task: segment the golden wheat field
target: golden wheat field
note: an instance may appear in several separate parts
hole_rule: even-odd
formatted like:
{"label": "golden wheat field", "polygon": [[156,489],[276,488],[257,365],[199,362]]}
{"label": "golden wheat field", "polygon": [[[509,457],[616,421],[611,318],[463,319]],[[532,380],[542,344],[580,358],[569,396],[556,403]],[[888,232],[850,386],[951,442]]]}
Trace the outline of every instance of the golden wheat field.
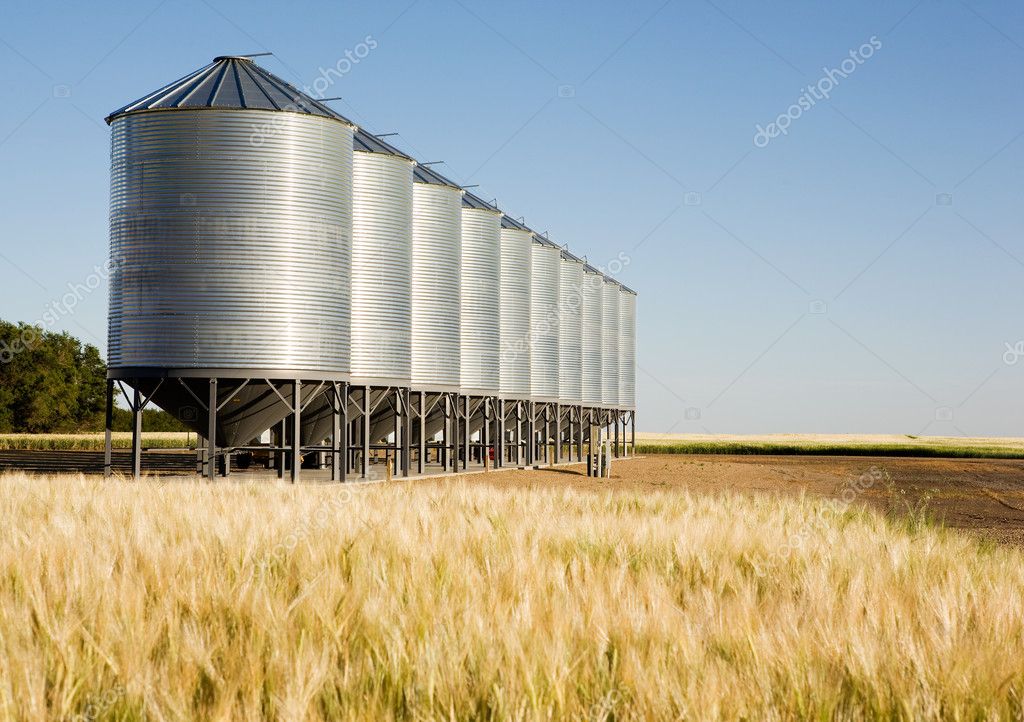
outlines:
{"label": "golden wheat field", "polygon": [[[68,434],[26,434],[22,433],[8,434],[0,434],[0,449],[43,450],[103,450],[105,442],[104,433],[88,432]],[[194,447],[196,442],[196,434],[191,432],[142,432],[142,445],[146,448],[167,448]],[[112,432],[112,447],[118,449],[131,448],[132,432]]]}
{"label": "golden wheat field", "polygon": [[1024,712],[1024,558],[1020,552],[931,527],[919,519],[890,520],[873,512],[823,501],[742,495],[696,497],[679,492],[573,491],[556,487],[507,489],[464,479],[425,483],[334,486],[182,481],[107,482],[86,478],[6,475],[0,486],[0,719],[172,720],[485,719],[1018,719]]}

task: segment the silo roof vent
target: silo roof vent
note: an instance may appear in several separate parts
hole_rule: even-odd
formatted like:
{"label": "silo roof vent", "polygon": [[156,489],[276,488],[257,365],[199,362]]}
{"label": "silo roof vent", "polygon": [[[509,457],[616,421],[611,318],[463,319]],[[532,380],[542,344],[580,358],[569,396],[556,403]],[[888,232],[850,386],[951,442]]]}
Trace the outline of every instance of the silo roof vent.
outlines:
{"label": "silo roof vent", "polygon": [[496,206],[484,200],[478,196],[466,190],[463,197],[463,207],[468,208],[494,211],[498,211]]}
{"label": "silo roof vent", "polygon": [[505,214],[502,216],[501,223],[501,228],[533,232],[525,223],[524,223]]}

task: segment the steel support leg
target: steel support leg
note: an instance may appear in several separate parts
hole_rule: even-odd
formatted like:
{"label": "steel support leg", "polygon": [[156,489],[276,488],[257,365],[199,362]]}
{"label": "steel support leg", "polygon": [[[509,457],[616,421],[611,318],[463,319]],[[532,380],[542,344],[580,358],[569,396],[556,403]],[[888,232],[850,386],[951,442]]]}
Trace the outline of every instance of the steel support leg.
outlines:
{"label": "steel support leg", "polygon": [[522,401],[516,401],[516,432],[515,436],[516,444],[516,452],[515,463],[518,468],[523,468],[525,461],[524,434],[523,423],[524,425],[524,406]]}
{"label": "steel support leg", "polygon": [[442,442],[439,452],[439,461],[444,471],[448,471],[448,446],[452,437],[451,419],[450,394],[445,394],[441,403],[443,411]]}
{"label": "steel support leg", "polygon": [[558,423],[556,436],[558,437],[558,460],[571,462],[572,458],[573,436],[573,428],[571,412],[571,407],[562,407],[564,411],[564,426],[562,414],[557,415]]}
{"label": "steel support leg", "polygon": [[141,475],[141,452],[142,418],[142,401],[141,392],[136,388],[133,393],[132,416],[132,477],[138,479]]}
{"label": "steel support leg", "polygon": [[562,460],[562,404],[556,404],[555,407],[555,450],[554,448],[555,456],[554,462],[557,464]]}
{"label": "steel support leg", "polygon": [[277,444],[278,450],[275,454],[277,471],[277,476],[280,480],[284,478],[286,451],[285,451],[287,435],[287,418],[278,423],[277,436]]}
{"label": "steel support leg", "polygon": [[[361,447],[360,435],[361,421],[357,418],[349,421],[348,426],[348,433],[347,437],[349,441],[348,454],[346,462],[346,468],[354,475],[358,477],[359,472],[359,468],[356,463],[357,454],[356,450]],[[349,401],[353,401],[351,395]]]}
{"label": "steel support leg", "polygon": [[359,468],[356,463],[356,450],[361,448],[360,433],[361,424],[359,419],[357,418],[350,421],[348,425],[348,438],[350,442],[348,449],[347,468],[354,475],[358,476]]}
{"label": "steel support leg", "polygon": [[500,414],[501,406],[497,398],[490,399],[490,413],[491,415],[489,437],[490,435],[490,445],[486,452],[490,460],[490,467],[495,468],[503,466],[501,457],[504,449],[503,425],[503,419]]}
{"label": "steel support leg", "polygon": [[535,421],[535,404],[531,402],[526,405],[526,431],[525,460],[526,466],[533,466],[535,463],[535,448],[536,444]]}
{"label": "steel support leg", "polygon": [[462,454],[463,462],[462,467],[464,471],[468,470],[470,447],[470,397],[467,395],[463,397],[463,432],[462,436],[463,442]]}
{"label": "steel support leg", "polygon": [[460,434],[459,405],[460,401],[458,395],[452,394],[451,397],[451,433],[449,437],[448,458],[448,466],[452,472],[457,472],[458,468],[459,442]]}
{"label": "steel support leg", "polygon": [[301,458],[301,416],[302,406],[301,397],[302,383],[299,379],[292,382],[293,399],[292,404],[292,420],[291,461],[290,480],[292,484],[300,480]]}
{"label": "steel support leg", "polygon": [[491,430],[491,425],[492,421],[490,403],[489,399],[483,399],[481,408],[482,414],[481,441],[481,452],[483,467],[486,471],[491,466],[490,459],[492,447],[491,442],[492,437]]}
{"label": "steel support leg", "polygon": [[513,407],[509,412],[506,422],[506,428],[508,435],[508,441],[507,462],[511,465],[518,465],[518,452],[517,448],[518,442],[516,410],[518,402],[512,401]]}
{"label": "steel support leg", "polygon": [[597,436],[597,431],[598,427],[594,424],[593,413],[590,414],[587,436],[588,447],[587,460],[587,476],[592,477],[596,475],[596,455],[595,448]]}
{"label": "steel support leg", "polygon": [[566,451],[566,460],[571,463],[574,459],[576,447],[578,443],[575,407],[570,406],[567,413],[566,422],[567,428]]}
{"label": "steel support leg", "polygon": [[582,406],[577,410],[579,411],[578,424],[578,456],[577,461],[582,463],[584,455],[583,449],[584,445],[584,410]]}
{"label": "steel support leg", "polygon": [[408,388],[401,391],[403,399],[403,413],[402,454],[402,475],[406,477],[410,476],[411,468],[411,441],[412,435],[411,392]]}
{"label": "steel support leg", "polygon": [[341,466],[341,448],[343,444],[341,436],[342,422],[342,406],[341,387],[338,382],[333,382],[331,386],[331,392],[333,396],[332,408],[331,461],[331,481],[344,480],[344,472]]}
{"label": "steel support leg", "polygon": [[566,410],[565,423],[565,461],[572,463],[573,455],[575,444],[575,428],[573,412],[573,407],[569,406]]}
{"label": "steel support leg", "polygon": [[494,467],[499,468],[504,466],[505,440],[505,408],[503,400],[493,399],[492,406],[494,426],[493,455]]}
{"label": "steel support leg", "polygon": [[395,476],[400,475],[401,464],[402,432],[402,407],[401,390],[396,388],[394,394],[394,408],[393,431],[394,435],[393,450],[393,464],[392,469]]}
{"label": "steel support leg", "polygon": [[537,439],[534,443],[538,443],[536,455],[537,465],[544,465],[547,461],[547,403],[541,405],[536,431]]}
{"label": "steel support leg", "polygon": [[207,443],[207,449],[204,467],[205,476],[212,480],[215,473],[216,443],[218,397],[218,382],[216,378],[212,378],[209,382],[208,405],[208,419],[206,439]]}
{"label": "steel support leg", "polygon": [[420,391],[418,395],[419,429],[419,442],[418,447],[417,474],[422,475],[425,469],[426,443],[426,392]]}
{"label": "steel support leg", "polygon": [[369,470],[370,436],[371,432],[370,423],[370,386],[363,386],[362,433],[362,449],[361,472],[361,478],[365,480],[369,478]]}
{"label": "steel support leg", "polygon": [[341,391],[338,397],[340,422],[340,446],[339,450],[340,470],[339,482],[346,482],[350,470],[349,461],[350,429],[348,412],[349,390],[348,382],[341,384]]}
{"label": "steel support leg", "polygon": [[585,431],[586,437],[585,441],[586,445],[586,454],[588,462],[588,476],[590,472],[589,463],[593,453],[592,444],[592,437],[591,433],[594,425],[593,410],[589,409],[586,415],[585,424],[586,422]]}
{"label": "steel support leg", "polygon": [[114,397],[114,389],[115,381],[107,379],[106,383],[105,416],[104,466],[104,476],[109,477],[112,473],[112,437]]}
{"label": "steel support leg", "polygon": [[550,441],[551,437],[550,420],[550,404],[545,403],[544,406],[543,449],[543,460],[546,466],[551,463],[551,454]]}

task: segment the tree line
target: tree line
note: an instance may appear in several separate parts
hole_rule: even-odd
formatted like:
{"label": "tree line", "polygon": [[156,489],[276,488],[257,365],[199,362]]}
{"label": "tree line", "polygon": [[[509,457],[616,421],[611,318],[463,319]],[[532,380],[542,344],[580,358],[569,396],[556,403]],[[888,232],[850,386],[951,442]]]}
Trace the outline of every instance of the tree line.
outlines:
{"label": "tree line", "polygon": [[[57,333],[24,323],[11,323],[0,319],[0,433],[61,433],[103,431],[105,422],[105,400],[106,364],[95,346],[83,342],[66,332]],[[176,418],[161,410],[151,409],[144,412],[143,429],[150,431],[176,431],[185,429]],[[130,431],[131,412],[114,406],[114,430]]]}

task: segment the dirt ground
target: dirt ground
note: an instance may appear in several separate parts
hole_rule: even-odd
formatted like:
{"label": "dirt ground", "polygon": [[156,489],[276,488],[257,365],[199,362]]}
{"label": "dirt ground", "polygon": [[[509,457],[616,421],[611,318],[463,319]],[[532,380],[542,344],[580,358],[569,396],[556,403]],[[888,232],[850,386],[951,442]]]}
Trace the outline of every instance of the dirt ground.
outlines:
{"label": "dirt ground", "polygon": [[672,455],[650,455],[614,462],[612,479],[589,479],[581,466],[475,476],[500,486],[520,485],[525,487],[563,485],[592,490],[623,489],[685,491],[695,494],[762,493],[794,495],[806,494],[838,499],[850,497],[853,489],[857,500],[883,512],[904,513],[924,512],[945,526],[966,530],[993,541],[1024,546],[1024,460],[955,459],[866,457]]}

